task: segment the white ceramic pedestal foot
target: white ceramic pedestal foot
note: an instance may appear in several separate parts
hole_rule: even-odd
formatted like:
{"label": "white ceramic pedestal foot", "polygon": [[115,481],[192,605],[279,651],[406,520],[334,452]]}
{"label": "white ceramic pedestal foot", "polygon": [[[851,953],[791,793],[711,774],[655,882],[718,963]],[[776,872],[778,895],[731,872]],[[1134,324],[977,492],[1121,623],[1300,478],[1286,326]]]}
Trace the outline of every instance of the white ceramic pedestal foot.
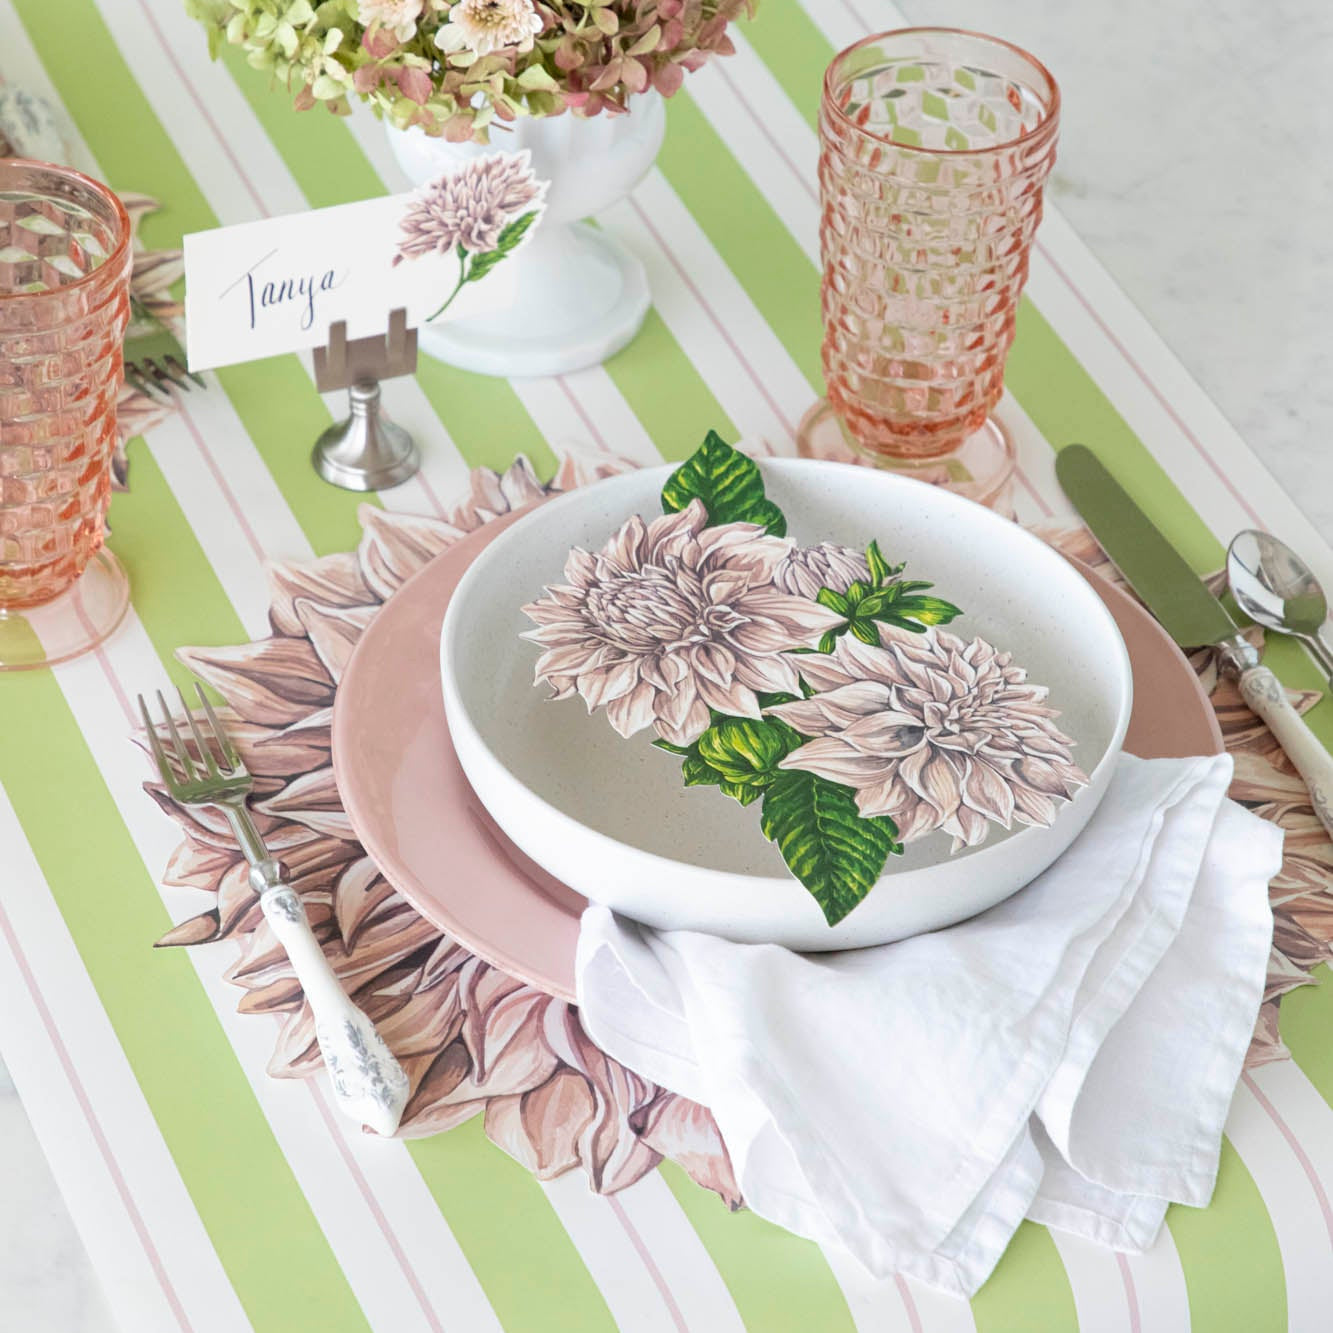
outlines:
{"label": "white ceramic pedestal foot", "polygon": [[567,373],[602,362],[624,347],[638,332],[651,302],[648,281],[642,262],[606,233],[582,223],[540,228],[526,247],[510,262],[517,266],[521,301],[510,309],[418,329],[420,349],[458,368],[495,376],[541,376]]}

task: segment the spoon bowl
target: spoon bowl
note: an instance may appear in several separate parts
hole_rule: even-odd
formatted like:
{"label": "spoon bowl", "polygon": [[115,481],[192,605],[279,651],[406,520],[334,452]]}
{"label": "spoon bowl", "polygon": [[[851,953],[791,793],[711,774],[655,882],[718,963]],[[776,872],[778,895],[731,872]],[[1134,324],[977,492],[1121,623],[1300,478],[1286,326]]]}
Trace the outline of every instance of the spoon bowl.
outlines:
{"label": "spoon bowl", "polygon": [[1327,598],[1318,579],[1296,552],[1271,534],[1257,530],[1244,530],[1233,539],[1228,550],[1227,575],[1229,587],[1241,611],[1263,628],[1294,636],[1307,644],[1327,673],[1333,673],[1333,656],[1320,635],[1328,616]]}

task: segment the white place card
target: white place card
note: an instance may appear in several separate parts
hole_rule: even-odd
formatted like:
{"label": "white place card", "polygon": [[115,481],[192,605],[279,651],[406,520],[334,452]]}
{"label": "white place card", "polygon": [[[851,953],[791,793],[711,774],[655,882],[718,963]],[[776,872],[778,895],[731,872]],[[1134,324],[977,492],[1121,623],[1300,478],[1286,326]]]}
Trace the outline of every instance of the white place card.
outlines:
{"label": "white place card", "polygon": [[392,309],[405,308],[408,328],[511,306],[516,293],[515,267],[501,262],[521,247],[540,219],[546,186],[532,177],[527,153],[479,156],[417,191],[185,235],[186,327],[189,367],[193,372],[326,344],[331,324],[345,320],[348,339],[384,334]]}

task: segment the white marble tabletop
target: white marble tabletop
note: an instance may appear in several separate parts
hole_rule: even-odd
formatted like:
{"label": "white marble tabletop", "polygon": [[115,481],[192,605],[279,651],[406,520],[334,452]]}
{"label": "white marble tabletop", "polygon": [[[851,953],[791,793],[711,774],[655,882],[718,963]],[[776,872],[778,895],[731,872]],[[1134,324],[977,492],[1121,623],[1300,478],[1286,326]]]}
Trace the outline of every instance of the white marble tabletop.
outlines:
{"label": "white marble tabletop", "polygon": [[[1333,44],[1333,10],[1318,0],[1214,0],[1207,6],[1140,0],[1087,0],[1076,8],[1034,0],[899,0],[910,21],[990,30],[1029,48],[1055,72],[1065,95],[1060,155],[1050,197],[1324,535],[1333,541],[1333,367],[1328,311],[1333,299],[1333,251],[1326,236],[1333,205],[1333,156],[1317,147],[1333,143],[1333,101],[1319,94]],[[7,1074],[0,1065],[0,1175],[6,1203],[0,1214],[0,1302],[5,1333],[110,1333],[113,1325],[86,1257]]]}

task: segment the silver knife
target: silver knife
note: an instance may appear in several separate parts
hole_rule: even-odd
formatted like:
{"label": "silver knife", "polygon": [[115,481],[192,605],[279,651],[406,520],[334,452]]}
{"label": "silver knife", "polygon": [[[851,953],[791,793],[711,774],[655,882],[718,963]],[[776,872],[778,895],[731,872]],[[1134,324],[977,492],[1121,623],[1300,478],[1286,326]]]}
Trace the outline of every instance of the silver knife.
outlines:
{"label": "silver knife", "polygon": [[1316,816],[1333,837],[1333,758],[1291,705],[1281,684],[1270,669],[1262,665],[1259,652],[1245,639],[1222,603],[1212,594],[1175,549],[1091,451],[1082,445],[1069,445],[1056,456],[1056,475],[1066,494],[1117,568],[1171,637],[1183,648],[1213,647],[1222,671],[1236,678],[1245,703],[1262,718],[1306,782]]}

